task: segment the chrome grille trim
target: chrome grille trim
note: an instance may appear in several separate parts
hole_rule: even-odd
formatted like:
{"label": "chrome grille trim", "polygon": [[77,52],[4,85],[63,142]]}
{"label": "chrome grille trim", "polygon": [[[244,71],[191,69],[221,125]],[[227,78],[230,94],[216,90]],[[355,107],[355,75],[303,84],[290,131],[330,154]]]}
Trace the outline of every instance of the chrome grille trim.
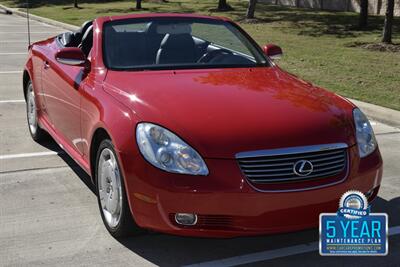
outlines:
{"label": "chrome grille trim", "polygon": [[337,155],[339,156],[334,156],[326,158],[320,159],[315,159],[312,161],[317,162],[324,161],[334,159],[341,158],[341,155]]}
{"label": "chrome grille trim", "polygon": [[[317,164],[313,164],[314,167],[319,167],[323,166],[330,165],[338,163],[341,163],[346,160],[344,158],[342,159],[330,162]],[[316,162],[315,160],[314,162]]]}
{"label": "chrome grille trim", "polygon": [[241,159],[251,157],[272,156],[283,155],[287,155],[301,153],[313,152],[317,152],[329,150],[348,148],[348,145],[344,143],[335,143],[331,144],[315,145],[310,146],[292,147],[288,148],[270,149],[266,150],[262,150],[243,152],[237,153],[236,156],[237,159]]}
{"label": "chrome grille trim", "polygon": [[[280,158],[267,160],[263,159],[254,160],[248,159],[251,157],[247,157],[243,160],[242,161],[241,158],[236,157],[236,158],[241,160],[242,163],[243,162],[245,163],[250,162],[248,163],[256,162],[275,161],[280,161],[290,159],[296,159],[299,157],[295,156],[294,157]],[[333,152],[328,152],[325,154],[323,155],[334,155],[333,158],[335,157],[339,157],[341,155],[335,155],[340,153],[338,152],[340,151],[335,151]],[[303,159],[307,159],[312,157],[316,157],[320,154],[316,154],[314,155],[304,156]],[[269,156],[284,156],[283,155],[276,155],[266,155]],[[265,156],[256,156],[257,158],[263,157]],[[298,154],[305,153],[303,152],[298,152],[300,153],[295,153]],[[306,153],[311,153],[313,152],[304,152]],[[289,154],[291,155],[295,154],[294,152],[293,154]],[[322,151],[318,151],[316,152],[320,152]]]}
{"label": "chrome grille trim", "polygon": [[[287,148],[237,153],[236,158],[243,173],[249,181],[256,184],[291,182],[304,181],[317,178],[317,179],[335,176],[341,173],[347,168],[348,162],[347,150],[348,146],[344,143],[337,143],[333,144],[329,144],[312,146]],[[310,161],[314,167],[313,172],[307,176],[299,176],[294,173],[293,168],[296,162],[304,159]]]}
{"label": "chrome grille trim", "polygon": [[[310,175],[306,177],[292,178],[288,178],[280,179],[279,183],[280,182],[297,181],[306,180],[310,178],[319,178],[320,176],[320,174],[316,174],[314,175]],[[276,181],[276,179],[257,179],[257,183],[275,183]],[[332,171],[327,173],[328,175],[332,175],[337,172],[336,171]]]}

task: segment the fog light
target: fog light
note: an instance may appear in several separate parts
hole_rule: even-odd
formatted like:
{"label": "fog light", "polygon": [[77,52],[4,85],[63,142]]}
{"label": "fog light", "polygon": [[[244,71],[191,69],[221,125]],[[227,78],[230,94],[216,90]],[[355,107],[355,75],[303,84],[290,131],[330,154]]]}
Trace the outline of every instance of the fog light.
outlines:
{"label": "fog light", "polygon": [[181,225],[195,225],[197,222],[197,216],[196,214],[182,213],[176,213],[175,215],[175,219],[176,223],[180,224]]}

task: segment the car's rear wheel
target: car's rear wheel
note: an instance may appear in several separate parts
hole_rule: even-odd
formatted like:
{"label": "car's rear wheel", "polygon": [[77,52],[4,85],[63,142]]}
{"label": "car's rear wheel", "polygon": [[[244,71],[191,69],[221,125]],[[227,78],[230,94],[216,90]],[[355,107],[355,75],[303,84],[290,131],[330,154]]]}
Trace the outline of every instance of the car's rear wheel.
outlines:
{"label": "car's rear wheel", "polygon": [[31,81],[29,81],[26,88],[26,104],[27,120],[30,133],[32,138],[37,142],[43,141],[47,136],[46,132],[41,128],[40,127],[38,123],[38,117],[36,99],[34,90]]}
{"label": "car's rear wheel", "polygon": [[117,237],[125,236],[139,232],[139,228],[133,220],[129,207],[125,189],[123,177],[113,145],[111,141],[106,139],[101,142],[97,153],[95,174],[96,176],[96,189],[98,198],[98,202],[103,222],[112,236]]}

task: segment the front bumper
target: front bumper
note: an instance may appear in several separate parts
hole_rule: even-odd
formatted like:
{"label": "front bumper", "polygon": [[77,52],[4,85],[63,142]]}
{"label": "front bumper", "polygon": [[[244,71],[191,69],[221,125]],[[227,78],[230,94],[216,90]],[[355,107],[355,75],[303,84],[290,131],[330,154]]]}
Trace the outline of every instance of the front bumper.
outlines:
{"label": "front bumper", "polygon": [[[371,199],[375,197],[380,186],[382,175],[382,162],[379,149],[364,159],[359,159],[356,145],[349,148],[349,170],[347,178],[339,184],[316,189],[291,192],[258,192],[249,185],[235,160],[205,159],[211,174],[207,176],[192,176],[168,173],[157,169],[149,164],[139,155],[135,157],[121,154],[120,158],[123,168],[128,197],[131,210],[137,224],[142,227],[172,234],[207,237],[228,237],[288,232],[310,228],[318,226],[319,214],[325,212],[336,212],[341,194],[349,190],[358,190],[365,193],[371,193]],[[180,226],[174,220],[175,213],[194,213],[198,215],[198,223],[193,226]]]}

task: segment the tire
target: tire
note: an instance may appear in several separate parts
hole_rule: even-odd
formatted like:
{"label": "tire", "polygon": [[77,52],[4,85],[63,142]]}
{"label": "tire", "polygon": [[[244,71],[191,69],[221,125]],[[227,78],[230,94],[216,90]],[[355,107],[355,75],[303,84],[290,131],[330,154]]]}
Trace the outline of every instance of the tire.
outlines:
{"label": "tire", "polygon": [[25,93],[26,101],[26,111],[28,127],[31,136],[34,141],[39,142],[45,141],[48,137],[47,133],[42,129],[38,123],[38,117],[36,101],[35,93],[33,87],[32,83],[33,82],[29,81],[26,87]]}
{"label": "tire", "polygon": [[134,221],[130,211],[128,201],[124,184],[124,180],[112,142],[106,139],[101,142],[96,155],[95,177],[96,185],[96,193],[97,195],[99,208],[104,225],[113,237],[120,237],[129,236],[141,232],[140,229]]}

